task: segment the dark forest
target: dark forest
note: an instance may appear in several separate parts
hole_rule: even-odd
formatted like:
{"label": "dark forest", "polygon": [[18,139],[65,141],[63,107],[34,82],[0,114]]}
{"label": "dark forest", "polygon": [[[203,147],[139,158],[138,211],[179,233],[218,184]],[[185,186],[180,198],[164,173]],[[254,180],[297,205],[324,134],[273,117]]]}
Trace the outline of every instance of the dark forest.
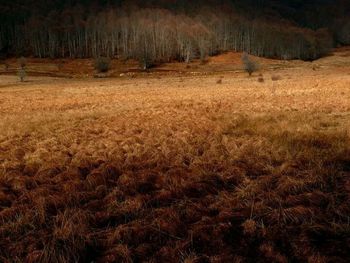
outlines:
{"label": "dark forest", "polygon": [[143,1],[124,1],[120,0],[108,1],[69,0],[61,1],[30,1],[18,0],[16,1],[5,1],[0,6],[0,48],[1,56],[32,56],[42,58],[58,58],[62,57],[77,58],[87,58],[103,56],[122,59],[137,59],[146,67],[158,62],[177,61],[189,61],[194,58],[206,59],[206,57],[231,50],[247,52],[254,55],[283,59],[294,59],[313,60],[327,54],[333,46],[350,44],[350,2],[344,0],[330,1],[294,1],[290,0],[280,1],[269,0],[251,1],[233,0],[211,1],[173,1],[169,0]]}

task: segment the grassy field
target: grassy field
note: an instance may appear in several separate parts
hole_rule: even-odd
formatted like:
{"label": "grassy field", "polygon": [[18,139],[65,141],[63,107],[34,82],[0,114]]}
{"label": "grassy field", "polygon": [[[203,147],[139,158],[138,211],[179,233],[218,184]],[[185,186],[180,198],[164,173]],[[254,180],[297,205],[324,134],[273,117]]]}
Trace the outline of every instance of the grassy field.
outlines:
{"label": "grassy field", "polygon": [[[350,262],[350,73],[349,58],[342,53],[313,63],[301,62],[281,62],[275,67],[267,66],[262,70],[263,80],[258,81],[258,74],[252,77],[240,72],[216,72],[200,70],[199,74],[154,74],[103,79],[82,78],[72,79],[40,77],[29,77],[27,82],[19,83],[16,77],[1,75],[0,83],[0,262],[216,262]],[[221,59],[208,64],[207,69],[220,68]]]}

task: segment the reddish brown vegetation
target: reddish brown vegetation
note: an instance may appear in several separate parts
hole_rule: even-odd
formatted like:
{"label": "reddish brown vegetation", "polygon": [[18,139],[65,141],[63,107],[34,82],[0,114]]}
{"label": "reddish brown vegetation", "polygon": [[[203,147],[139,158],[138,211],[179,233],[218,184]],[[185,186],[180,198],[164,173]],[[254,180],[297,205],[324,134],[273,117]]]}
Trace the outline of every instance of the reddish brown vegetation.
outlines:
{"label": "reddish brown vegetation", "polygon": [[[47,84],[28,86],[18,90],[6,89],[2,91],[1,111],[4,117],[0,141],[0,262],[262,262],[349,262],[350,171],[349,106],[346,102],[350,89],[345,85],[349,78],[328,75],[322,82],[326,88],[308,88],[296,85],[301,79],[299,72],[289,85],[285,78],[278,82],[281,87],[273,94],[255,81],[247,78],[236,79],[226,76],[222,85],[215,85],[216,77],[186,80],[187,88],[179,88],[174,79],[151,80],[161,88],[155,89],[147,86],[148,80],[135,79],[132,83],[120,82],[121,89],[115,87],[115,82],[61,82],[55,91]],[[338,95],[331,82],[341,85],[342,95],[337,97],[336,105],[328,94]],[[245,84],[244,88],[232,87],[232,83]],[[162,85],[175,84],[164,90]],[[283,111],[275,108],[283,103]],[[265,85],[273,85],[271,80],[267,80]],[[44,93],[47,100],[41,99]]]}
{"label": "reddish brown vegetation", "polygon": [[[271,135],[257,134],[249,127],[245,132],[260,140],[259,145],[251,141],[239,157],[231,158],[225,144],[219,142],[215,156],[210,151],[210,147],[204,138],[198,138],[193,150],[197,151],[196,164],[185,154],[176,157],[183,158],[183,164],[177,167],[160,153],[156,156],[146,154],[130,161],[106,160],[87,161],[66,167],[59,165],[45,169],[17,162],[19,166],[1,176],[1,257],[3,261],[17,256],[18,261],[39,262],[85,262],[95,260],[99,262],[139,262],[149,259],[158,262],[178,262],[181,258],[185,263],[187,255],[193,257],[196,262],[222,262],[251,260],[269,262],[301,261],[313,258],[320,258],[340,262],[349,258],[349,167],[350,153],[348,148],[349,139],[341,134],[325,134],[317,133],[296,135],[289,132],[284,132]],[[231,136],[238,131],[234,129],[223,132]],[[261,152],[260,144],[264,145],[266,152]],[[245,125],[250,124],[252,120],[246,120]],[[21,159],[22,153],[15,157]]]}

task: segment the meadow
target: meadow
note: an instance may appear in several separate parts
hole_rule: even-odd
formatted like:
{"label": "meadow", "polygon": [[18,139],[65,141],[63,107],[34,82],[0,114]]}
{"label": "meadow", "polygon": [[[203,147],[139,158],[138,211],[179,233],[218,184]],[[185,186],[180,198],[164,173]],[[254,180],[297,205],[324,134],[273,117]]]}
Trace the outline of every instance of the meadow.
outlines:
{"label": "meadow", "polygon": [[208,70],[182,74],[117,75],[112,78],[62,78],[42,76],[29,76],[26,82],[20,84],[16,76],[0,75],[0,262],[182,262],[186,263],[215,262],[350,262],[350,65],[344,63],[350,58],[341,54],[312,63],[304,62],[280,62],[279,67],[267,67],[250,77],[245,72],[213,72],[215,68],[230,67],[219,60],[206,66]]}

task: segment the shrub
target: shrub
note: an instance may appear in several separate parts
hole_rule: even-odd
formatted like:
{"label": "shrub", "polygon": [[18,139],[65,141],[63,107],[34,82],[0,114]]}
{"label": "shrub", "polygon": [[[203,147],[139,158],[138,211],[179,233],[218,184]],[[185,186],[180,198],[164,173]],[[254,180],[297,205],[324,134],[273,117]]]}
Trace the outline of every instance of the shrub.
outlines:
{"label": "shrub", "polygon": [[26,70],[27,60],[23,57],[22,57],[18,59],[18,63],[20,67],[19,66],[18,75],[21,82],[24,82],[26,75]]}
{"label": "shrub", "polygon": [[242,64],[243,62],[244,69],[249,75],[250,76],[259,69],[259,66],[257,62],[252,60],[248,55],[247,53],[243,53],[242,58]]}
{"label": "shrub", "polygon": [[2,63],[6,72],[9,68],[9,64],[4,60],[0,60],[0,66]]}
{"label": "shrub", "polygon": [[21,67],[18,71],[18,76],[21,82],[24,82],[25,80],[26,75],[26,71],[24,67]]}
{"label": "shrub", "polygon": [[140,68],[145,71],[149,69],[154,66],[154,61],[149,57],[145,56],[140,58],[139,59]]}
{"label": "shrub", "polygon": [[109,71],[110,70],[110,66],[111,62],[110,58],[106,57],[97,57],[95,61],[95,70],[99,73],[105,73]]}
{"label": "shrub", "polygon": [[63,60],[59,60],[57,64],[56,64],[58,72],[59,71],[61,71],[63,69],[65,61]]}
{"label": "shrub", "polygon": [[261,75],[258,79],[258,82],[263,83],[264,83],[264,79]]}
{"label": "shrub", "polygon": [[271,78],[272,81],[277,81],[283,79],[278,75],[272,75]]}
{"label": "shrub", "polygon": [[27,65],[27,61],[25,57],[22,57],[18,59],[18,62],[20,66],[20,68],[24,69],[26,66]]}
{"label": "shrub", "polygon": [[155,66],[157,61],[157,58],[156,58],[154,53],[144,46],[140,45],[140,50],[136,53],[137,59],[139,63],[139,66],[141,70],[146,71],[151,68]]}

